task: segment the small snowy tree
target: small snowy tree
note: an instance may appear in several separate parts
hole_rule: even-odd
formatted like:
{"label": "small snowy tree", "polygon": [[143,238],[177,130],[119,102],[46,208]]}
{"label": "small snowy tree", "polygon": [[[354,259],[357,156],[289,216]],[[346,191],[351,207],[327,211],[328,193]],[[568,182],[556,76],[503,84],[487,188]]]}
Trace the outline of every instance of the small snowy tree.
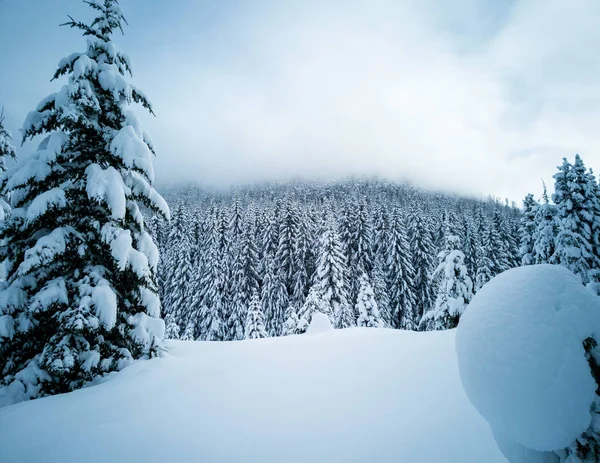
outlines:
{"label": "small snowy tree", "polygon": [[265,328],[264,317],[258,293],[255,291],[252,296],[249,308],[245,331],[246,339],[258,339],[267,337],[267,332]]}
{"label": "small snowy tree", "polygon": [[360,287],[356,305],[356,309],[358,316],[357,325],[360,327],[369,327],[378,328],[383,326],[383,324],[374,295],[373,290],[369,281],[367,274],[363,273],[360,278]]}
{"label": "small snowy tree", "polygon": [[292,304],[286,309],[285,316],[285,322],[284,322],[282,335],[284,336],[297,334],[299,333],[298,328],[299,322],[299,318],[296,309]]}
{"label": "small snowy tree", "polygon": [[[426,330],[442,330],[456,327],[460,317],[473,296],[471,279],[467,274],[467,270],[464,264],[464,254],[457,249],[449,250],[439,254],[443,258],[435,272],[433,277],[440,276],[440,282],[438,288],[438,295],[435,302],[435,306],[423,316],[421,323]],[[448,237],[449,248],[456,248],[459,243],[459,238],[455,236]]]}
{"label": "small snowy tree", "polygon": [[165,339],[176,339],[174,340],[180,339],[180,329],[173,316],[170,314],[165,317]]}
{"label": "small snowy tree", "polygon": [[45,135],[36,153],[7,179],[3,193],[9,195],[13,212],[0,233],[2,259],[7,261],[7,288],[0,292],[0,314],[5,328],[0,335],[0,395],[15,401],[74,390],[106,372],[121,369],[136,359],[155,355],[160,348],[164,330],[155,275],[159,252],[146,230],[140,206],[168,217],[168,206],[152,186],[154,175],[152,163],[154,148],[142,125],[128,107],[135,102],[152,112],[150,103],[142,92],[128,82],[127,77],[131,72],[131,60],[112,42],[112,36],[126,22],[116,0],[86,1],[99,14],[89,25],[71,20],[66,25],[80,30],[87,39],[87,51],[72,54],[60,61],[54,79],[67,75],[68,81],[59,91],[44,99],[27,117],[22,131],[23,140]]}

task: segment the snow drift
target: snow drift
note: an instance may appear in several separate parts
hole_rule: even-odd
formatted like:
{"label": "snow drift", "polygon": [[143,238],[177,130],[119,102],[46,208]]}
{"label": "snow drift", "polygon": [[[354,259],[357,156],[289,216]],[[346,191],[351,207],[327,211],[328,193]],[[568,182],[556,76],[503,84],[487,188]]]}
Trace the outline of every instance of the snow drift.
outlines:
{"label": "snow drift", "polygon": [[0,409],[0,461],[4,463],[155,462],[259,463],[280,462],[500,463],[506,461],[497,448],[488,426],[469,403],[460,383],[453,346],[455,331],[420,333],[368,328],[328,331],[317,336],[295,336],[236,342],[170,342],[170,355],[163,358],[139,362],[118,373],[114,373],[103,383],[70,393],[18,404]]}

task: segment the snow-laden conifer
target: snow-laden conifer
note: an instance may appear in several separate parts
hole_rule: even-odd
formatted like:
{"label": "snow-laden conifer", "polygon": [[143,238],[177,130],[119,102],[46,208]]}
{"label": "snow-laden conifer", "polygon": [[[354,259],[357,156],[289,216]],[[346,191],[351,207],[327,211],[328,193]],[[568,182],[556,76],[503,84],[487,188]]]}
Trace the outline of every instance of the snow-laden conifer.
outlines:
{"label": "snow-laden conifer", "polygon": [[367,327],[378,328],[383,326],[383,324],[370,282],[367,274],[363,273],[360,278],[360,287],[356,305],[356,310],[358,314],[357,326],[362,327]]}
{"label": "snow-laden conifer", "polygon": [[440,262],[433,276],[440,276],[438,294],[433,308],[424,314],[421,323],[426,330],[442,330],[456,327],[461,316],[472,297],[472,281],[467,274],[467,270],[464,264],[464,254],[456,248],[460,246],[460,239],[456,236],[451,235],[446,240],[446,250],[441,252],[439,256]]}
{"label": "snow-laden conifer", "polygon": [[408,220],[408,231],[410,242],[410,254],[414,277],[413,283],[414,291],[414,313],[417,320],[421,319],[424,313],[428,311],[433,305],[434,297],[430,280],[430,275],[433,270],[434,247],[430,231],[427,225],[419,212],[413,209],[409,215]]}
{"label": "snow-laden conifer", "polygon": [[165,339],[174,339],[176,340],[180,338],[180,329],[177,323],[175,318],[172,314],[168,314],[165,318]]}
{"label": "snow-laden conifer", "polygon": [[317,292],[322,300],[329,305],[330,310],[317,310],[328,315],[332,313],[335,321],[334,326],[338,328],[346,328],[356,325],[356,316],[348,298],[348,286],[346,260],[342,250],[342,246],[335,222],[330,218],[327,222],[319,244],[319,254],[317,260],[317,267],[314,278],[314,284],[317,288]]}
{"label": "snow-laden conifer", "polygon": [[392,328],[415,329],[419,321],[415,318],[414,271],[410,258],[410,250],[405,231],[405,224],[400,214],[396,211],[391,218],[389,238],[386,254],[387,258],[387,278],[390,303],[390,309],[392,316]]}
{"label": "snow-laden conifer", "polygon": [[121,369],[136,359],[155,355],[160,348],[164,330],[156,284],[157,248],[146,230],[140,207],[168,216],[168,206],[152,186],[154,179],[152,160],[154,150],[151,140],[129,106],[135,102],[152,112],[150,101],[127,80],[132,68],[131,60],[112,40],[113,32],[121,30],[125,21],[117,0],[87,1],[98,15],[90,24],[70,20],[66,25],[81,31],[87,39],[87,49],[81,53],[74,53],[60,61],[53,78],[67,77],[65,85],[42,101],[27,117],[23,129],[23,140],[44,135],[36,153],[7,179],[2,192],[10,196],[13,213],[2,230],[2,258],[7,260],[7,288],[0,292],[0,315],[3,327],[0,340],[1,394],[13,401],[73,390],[106,372]]}
{"label": "snow-laden conifer", "polygon": [[535,221],[537,209],[539,205],[532,194],[528,194],[523,201],[523,213],[521,217],[519,233],[520,233],[519,246],[519,252],[522,265],[530,265],[534,264],[534,241],[533,241],[536,225]]}
{"label": "snow-laden conifer", "polygon": [[300,333],[299,328],[299,319],[298,314],[296,309],[293,305],[289,305],[285,312],[284,316],[285,320],[283,327],[282,335],[285,336],[292,335]]}
{"label": "snow-laden conifer", "polygon": [[251,298],[249,308],[245,331],[245,335],[246,339],[258,339],[267,337],[267,332],[265,328],[264,317],[258,293],[254,291]]}
{"label": "snow-laden conifer", "polygon": [[283,329],[284,317],[284,312],[289,303],[288,295],[285,286],[283,275],[274,256],[272,257],[267,257],[267,261],[264,265],[266,272],[263,279],[261,298],[261,304],[264,315],[267,332],[269,336],[277,336],[281,335]]}
{"label": "snow-laden conifer", "polygon": [[552,198],[556,206],[558,231],[555,240],[555,251],[550,259],[550,263],[558,264],[567,268],[580,277],[584,284],[600,280],[599,268],[600,262],[596,256],[594,244],[598,241],[598,225],[594,222],[600,219],[598,212],[600,208],[599,199],[596,194],[597,185],[596,180],[587,173],[585,166],[579,155],[575,155],[575,164],[571,165],[566,158],[555,175],[555,191]]}

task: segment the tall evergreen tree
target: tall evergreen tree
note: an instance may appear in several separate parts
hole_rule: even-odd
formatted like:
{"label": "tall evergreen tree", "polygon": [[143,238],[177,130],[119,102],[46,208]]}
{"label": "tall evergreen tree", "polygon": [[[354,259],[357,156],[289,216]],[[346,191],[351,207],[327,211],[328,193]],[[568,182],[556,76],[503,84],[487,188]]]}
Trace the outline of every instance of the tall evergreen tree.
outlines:
{"label": "tall evergreen tree", "polygon": [[336,230],[336,226],[332,218],[327,221],[326,227],[321,237],[314,282],[318,289],[319,296],[330,306],[335,320],[334,326],[341,328],[346,328],[356,325],[356,318],[353,309],[348,300],[348,282],[346,278],[347,273],[346,262],[339,236]]}
{"label": "tall evergreen tree", "polygon": [[597,187],[595,179],[590,177],[580,156],[576,155],[573,166],[565,159],[555,176],[555,191],[553,198],[557,211],[558,234],[555,239],[555,251],[549,262],[564,266],[579,276],[584,284],[600,281],[600,261],[596,258],[594,244],[598,241],[598,237],[593,235],[598,232],[598,225],[594,222],[600,219],[597,214],[599,209],[598,198],[595,193]]}
{"label": "tall evergreen tree", "polygon": [[98,13],[90,25],[71,20],[66,25],[80,30],[87,39],[87,51],[72,54],[60,61],[54,79],[67,75],[69,81],[57,92],[44,99],[27,117],[23,129],[23,140],[46,134],[32,159],[12,174],[5,184],[3,193],[10,196],[14,213],[1,230],[2,256],[8,263],[7,288],[0,293],[0,313],[5,329],[0,340],[1,395],[12,396],[15,401],[76,389],[103,373],[122,368],[136,359],[155,355],[160,348],[164,330],[156,284],[157,249],[146,229],[140,205],[168,217],[168,206],[152,186],[154,175],[152,165],[153,147],[148,136],[133,113],[126,108],[132,103],[139,103],[151,112],[151,105],[142,92],[128,82],[127,75],[131,73],[131,60],[113,43],[112,36],[126,22],[116,0],[86,2]]}
{"label": "tall evergreen tree", "polygon": [[534,243],[533,239],[536,226],[536,221],[535,223],[537,209],[539,205],[535,200],[533,194],[528,194],[523,201],[523,213],[521,217],[520,226],[519,254],[520,256],[522,265],[530,265],[534,263]]}
{"label": "tall evergreen tree", "polygon": [[549,263],[555,251],[555,240],[558,233],[558,223],[556,206],[549,202],[548,197],[545,186],[542,201],[537,208],[535,212],[535,229],[532,240],[533,244],[533,249],[532,253],[534,264],[540,264]]}
{"label": "tall evergreen tree", "polygon": [[408,224],[410,240],[410,251],[412,266],[414,273],[414,312],[417,320],[420,320],[425,312],[429,310],[433,304],[434,298],[430,281],[430,275],[433,270],[433,257],[434,247],[429,229],[423,221],[422,217],[416,210],[412,210],[409,216]]}
{"label": "tall evergreen tree", "polygon": [[398,212],[395,212],[392,216],[390,226],[390,232],[387,250],[388,289],[390,300],[390,308],[393,322],[392,326],[396,328],[409,329],[415,329],[418,324],[418,321],[415,316],[414,271],[409,255],[409,245],[406,237],[404,224]]}
{"label": "tall evergreen tree", "polygon": [[261,305],[264,312],[267,332],[269,336],[280,336],[283,330],[284,316],[284,310],[288,307],[289,301],[284,281],[275,257],[267,257],[267,261],[265,265],[266,272],[264,276],[261,297]]}

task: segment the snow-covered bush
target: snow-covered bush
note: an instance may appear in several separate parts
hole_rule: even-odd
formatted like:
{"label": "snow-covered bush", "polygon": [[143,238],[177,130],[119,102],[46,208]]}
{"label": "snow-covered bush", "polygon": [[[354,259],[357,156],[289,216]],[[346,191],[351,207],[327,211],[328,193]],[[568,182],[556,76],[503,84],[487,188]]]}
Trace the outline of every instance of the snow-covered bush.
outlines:
{"label": "snow-covered bush", "polygon": [[578,277],[563,267],[548,265],[532,265],[510,270],[499,275],[484,286],[474,298],[461,318],[456,335],[456,348],[461,379],[467,394],[474,406],[489,423],[502,450],[512,462],[549,461],[572,462],[598,461],[600,422],[598,389],[598,362],[600,352],[596,348],[600,333],[600,298],[584,287]]}
{"label": "snow-covered bush", "polygon": [[327,332],[335,330],[332,323],[330,319],[327,315],[320,312],[316,312],[312,314],[312,318],[310,324],[306,330],[306,334],[314,334]]}

